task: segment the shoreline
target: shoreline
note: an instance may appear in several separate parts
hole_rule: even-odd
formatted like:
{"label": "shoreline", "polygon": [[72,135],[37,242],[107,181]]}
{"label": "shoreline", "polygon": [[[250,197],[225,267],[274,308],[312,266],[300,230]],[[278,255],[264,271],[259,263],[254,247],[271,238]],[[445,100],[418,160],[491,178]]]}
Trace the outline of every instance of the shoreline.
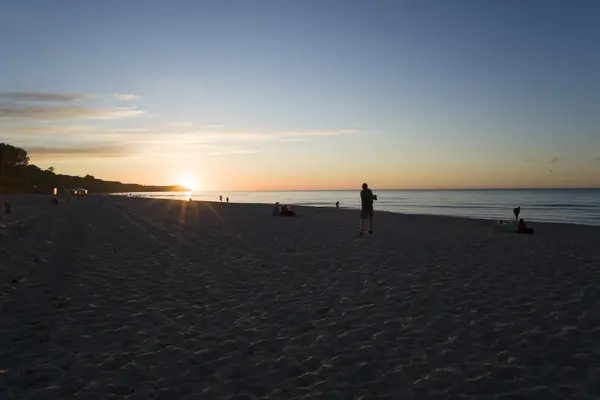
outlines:
{"label": "shoreline", "polygon": [[[386,214],[408,217],[425,218],[443,218],[473,221],[477,221],[491,225],[497,220],[493,218],[483,218],[453,215],[413,213],[378,210],[375,206],[375,215]],[[600,230],[600,225],[578,223],[562,222],[544,222],[526,219],[527,224],[533,226],[550,227],[558,227],[562,226],[569,227],[580,227],[582,228]],[[156,201],[161,200],[168,201],[189,203],[189,200],[183,199],[169,199],[154,197],[128,197],[121,193],[116,194],[108,193],[99,193],[89,195],[92,197],[124,198],[133,200],[144,199],[142,200]],[[333,206],[329,207],[321,206],[299,205],[291,203],[289,205],[296,209],[305,209],[309,210],[314,209],[326,211],[342,212],[356,212],[356,219],[358,220],[360,208],[341,207],[337,209]],[[193,203],[205,203],[215,205],[221,204],[226,205],[256,206],[265,207],[272,207],[274,204],[266,203],[244,203],[232,202],[228,203],[211,200],[192,200]],[[46,195],[48,199],[54,196],[51,194],[0,194],[0,199],[3,197],[11,197],[24,199],[33,198],[41,198]],[[3,208],[0,211],[0,222],[4,213],[3,204],[0,204]],[[511,219],[503,219],[503,221],[514,221]],[[507,209],[507,214],[513,211]],[[4,203],[3,199],[0,203]]]}
{"label": "shoreline", "polygon": [[[375,205],[375,215],[383,214],[399,215],[409,217],[427,217],[459,219],[484,222],[491,224],[497,220],[490,217],[490,219],[474,217],[453,215],[412,213],[391,211],[378,210]],[[542,222],[526,219],[527,224],[546,226],[563,226],[593,228],[600,230],[600,225],[564,222]],[[333,211],[356,212],[357,219],[361,208],[340,207],[340,209],[336,209],[335,206],[328,207],[322,206],[301,205],[289,203],[294,209],[316,209]],[[205,203],[217,205],[217,204],[244,205],[255,205],[263,207],[273,207],[272,203],[254,203],[232,202],[228,203],[211,200],[192,200],[192,202]],[[167,199],[155,197],[131,197],[131,199],[160,200],[189,203],[189,200],[181,199]],[[107,196],[120,196],[130,198],[119,194],[107,194]],[[503,221],[514,221],[511,219],[503,219]],[[507,209],[507,213],[513,211]]]}

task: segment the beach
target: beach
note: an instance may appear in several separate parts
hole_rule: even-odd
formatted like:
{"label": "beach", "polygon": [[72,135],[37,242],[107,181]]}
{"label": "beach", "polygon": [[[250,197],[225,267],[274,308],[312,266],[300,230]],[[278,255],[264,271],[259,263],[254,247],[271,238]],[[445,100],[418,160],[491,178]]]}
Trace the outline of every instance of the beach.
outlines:
{"label": "beach", "polygon": [[375,234],[358,236],[359,211],[330,208],[295,207],[297,217],[273,217],[271,205],[199,202],[94,195],[52,205],[50,196],[1,196],[13,204],[13,213],[0,217],[0,398],[5,399],[152,399],[228,399],[481,398],[590,399],[600,395],[600,227],[534,223],[535,235],[496,232],[491,221],[449,217],[375,212]]}

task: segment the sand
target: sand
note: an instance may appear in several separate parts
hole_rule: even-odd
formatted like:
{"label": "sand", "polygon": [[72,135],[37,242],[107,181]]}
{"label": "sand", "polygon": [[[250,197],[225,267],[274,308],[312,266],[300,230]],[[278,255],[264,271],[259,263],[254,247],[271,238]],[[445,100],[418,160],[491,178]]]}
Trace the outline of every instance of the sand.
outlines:
{"label": "sand", "polygon": [[93,196],[53,206],[47,196],[14,196],[13,214],[0,218],[0,399],[164,399],[269,398],[280,399],[541,398],[599,398],[600,386],[600,228],[552,224],[534,224],[535,236],[494,232],[489,221],[384,213],[376,213],[375,235],[358,236],[358,211],[297,207],[298,218],[273,217],[269,205],[226,204]]}

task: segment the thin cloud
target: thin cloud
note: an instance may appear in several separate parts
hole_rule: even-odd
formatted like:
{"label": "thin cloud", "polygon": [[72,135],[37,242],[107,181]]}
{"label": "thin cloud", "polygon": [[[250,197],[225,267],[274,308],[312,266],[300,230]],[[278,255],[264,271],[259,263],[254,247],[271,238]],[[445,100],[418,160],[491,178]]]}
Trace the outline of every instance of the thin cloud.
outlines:
{"label": "thin cloud", "polygon": [[553,164],[557,163],[561,161],[561,158],[559,157],[555,157],[551,158],[548,162],[548,164]]}
{"label": "thin cloud", "polygon": [[92,126],[78,125],[69,125],[65,126],[23,126],[15,128],[16,132],[24,134],[69,134],[88,133],[92,133],[102,131],[99,127]]}
{"label": "thin cloud", "polygon": [[0,99],[3,99],[16,102],[67,102],[88,100],[93,98],[93,96],[82,94],[68,94],[54,93],[32,92],[2,92],[0,95]]}
{"label": "thin cloud", "polygon": [[343,135],[354,134],[358,132],[355,130],[351,130],[341,129],[339,130],[322,130],[302,131],[282,132],[277,135],[278,137],[285,138],[311,137],[322,136],[338,136]]}
{"label": "thin cloud", "polygon": [[239,155],[245,155],[257,153],[257,151],[255,150],[241,149],[235,149],[229,150],[223,149],[225,150],[214,151],[207,154],[209,156],[218,156]]}
{"label": "thin cloud", "polygon": [[51,126],[42,125],[40,126],[21,126],[8,129],[6,131],[12,131],[17,133],[34,135],[39,134],[43,135],[46,134],[62,134],[66,135],[75,134],[110,133],[134,133],[147,132],[150,130],[146,128],[127,128],[107,129],[96,126],[84,125],[49,125]]}
{"label": "thin cloud", "polygon": [[238,140],[242,141],[279,140],[283,140],[304,141],[316,137],[336,136],[352,134],[358,132],[355,130],[314,130],[312,131],[290,131],[270,133],[257,133],[235,132],[215,132],[203,134],[204,136],[215,140]]}
{"label": "thin cloud", "polygon": [[174,128],[186,128],[193,127],[193,125],[191,122],[184,120],[175,120],[177,121],[172,121],[168,123],[167,122],[167,126]]}
{"label": "thin cloud", "polygon": [[117,94],[113,94],[113,96],[116,100],[123,101],[132,101],[136,100],[141,99],[141,96],[133,94],[123,94],[115,93]]}
{"label": "thin cloud", "polygon": [[117,108],[107,109],[76,107],[70,107],[50,106],[44,107],[24,105],[6,104],[0,104],[0,118],[13,119],[31,121],[49,121],[72,120],[117,119],[141,115],[145,111],[135,108]]}
{"label": "thin cloud", "polygon": [[68,157],[123,157],[133,155],[132,149],[128,147],[118,146],[99,146],[71,147],[37,147],[29,148],[28,152],[32,157],[45,159],[49,158]]}
{"label": "thin cloud", "polygon": [[134,133],[147,132],[150,130],[146,128],[123,128],[121,129],[105,130],[109,132],[126,133]]}

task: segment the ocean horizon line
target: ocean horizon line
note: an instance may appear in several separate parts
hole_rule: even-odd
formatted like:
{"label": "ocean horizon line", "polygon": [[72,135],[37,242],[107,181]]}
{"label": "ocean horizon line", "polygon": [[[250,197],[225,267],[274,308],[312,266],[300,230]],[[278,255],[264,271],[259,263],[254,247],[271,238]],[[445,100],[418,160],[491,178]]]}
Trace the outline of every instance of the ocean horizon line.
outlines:
{"label": "ocean horizon line", "polygon": [[[528,191],[537,190],[541,191],[566,190],[600,190],[600,187],[560,187],[550,188],[546,187],[534,188],[454,188],[410,188],[412,189],[391,188],[379,189],[375,187],[373,190],[380,191],[517,191],[521,190]],[[348,189],[273,189],[251,190],[189,190],[175,191],[178,192],[192,192],[215,193],[227,192],[231,193],[240,192],[343,192],[360,190],[360,188],[352,188]],[[138,193],[152,193],[143,191]]]}

